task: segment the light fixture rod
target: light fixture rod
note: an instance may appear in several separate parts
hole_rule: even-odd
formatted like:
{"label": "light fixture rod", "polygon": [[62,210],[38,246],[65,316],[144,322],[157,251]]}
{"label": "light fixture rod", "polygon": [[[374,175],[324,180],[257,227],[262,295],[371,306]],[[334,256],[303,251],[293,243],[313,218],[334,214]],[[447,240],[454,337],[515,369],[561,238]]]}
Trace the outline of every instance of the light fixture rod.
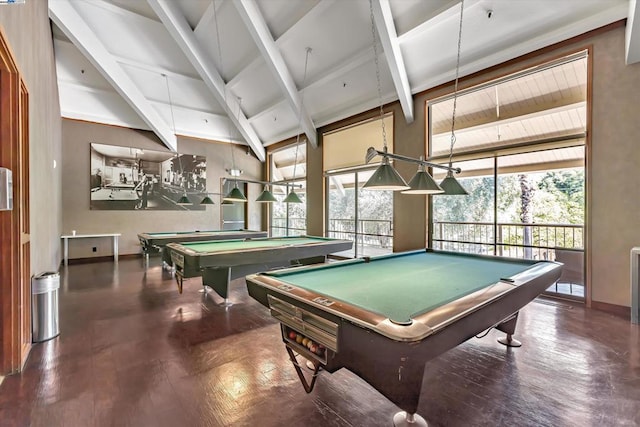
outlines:
{"label": "light fixture rod", "polygon": [[224,181],[237,182],[251,183],[264,185],[271,186],[275,185],[276,186],[288,186],[296,188],[300,188],[304,187],[300,184],[295,184],[290,180],[286,180],[274,182],[245,179],[225,178],[224,177]]}
{"label": "light fixture rod", "polygon": [[367,157],[366,155],[367,164],[374,156],[379,155],[385,157],[404,161],[414,163],[421,165],[426,166],[443,169],[457,173],[461,173],[461,169],[456,167],[442,165],[424,160],[417,159],[401,155],[386,152],[378,150],[372,147],[367,150]]}

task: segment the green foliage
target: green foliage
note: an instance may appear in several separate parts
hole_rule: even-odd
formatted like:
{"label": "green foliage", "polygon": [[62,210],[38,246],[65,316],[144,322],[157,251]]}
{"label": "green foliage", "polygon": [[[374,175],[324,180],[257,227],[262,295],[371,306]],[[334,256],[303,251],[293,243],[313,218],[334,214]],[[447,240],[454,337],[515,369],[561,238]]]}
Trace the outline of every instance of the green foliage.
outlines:
{"label": "green foliage", "polygon": [[493,177],[481,177],[475,178],[460,179],[459,181],[469,194],[468,196],[456,196],[436,195],[432,197],[434,205],[433,214],[435,221],[474,222],[489,222],[493,221]]}
{"label": "green foliage", "polygon": [[[358,193],[359,197],[358,202],[359,211],[358,216],[360,220],[393,220],[393,192],[389,191],[380,191],[360,189]],[[355,190],[352,188],[345,188],[344,197],[338,190],[332,189],[329,194],[329,217],[343,219],[355,219]]]}
{"label": "green foliage", "polygon": [[540,200],[536,200],[536,222],[551,222],[575,224],[584,224],[584,207],[585,203],[584,180],[584,169],[570,169],[572,170],[553,171],[545,173],[538,183],[538,188],[543,195]]}
{"label": "green foliage", "polygon": [[[568,227],[545,227],[545,224],[565,224],[584,225],[584,169],[572,169],[525,174],[499,175],[497,185],[497,224],[522,224],[523,215],[527,216],[535,226],[500,225],[498,230],[500,242],[507,244],[523,245],[582,247],[582,230]],[[435,222],[468,222],[477,224],[465,225],[450,224],[436,228],[436,238],[467,241],[490,242],[494,241],[494,237],[490,234],[493,229],[493,180],[490,176],[459,180],[467,190],[470,196],[433,196],[433,214]],[[523,214],[523,207],[528,210]]]}

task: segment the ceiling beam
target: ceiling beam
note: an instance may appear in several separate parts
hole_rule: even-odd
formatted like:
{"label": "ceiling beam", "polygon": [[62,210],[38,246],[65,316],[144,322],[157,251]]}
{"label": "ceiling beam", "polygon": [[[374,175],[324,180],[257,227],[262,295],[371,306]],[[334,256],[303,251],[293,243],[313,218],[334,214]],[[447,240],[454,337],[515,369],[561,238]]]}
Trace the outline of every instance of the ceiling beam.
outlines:
{"label": "ceiling beam", "polygon": [[407,123],[414,122],[413,105],[411,90],[394,23],[389,2],[389,0],[377,0],[372,2],[374,20],[378,35],[379,35],[385,56],[404,115]]}
{"label": "ceiling beam", "polygon": [[629,10],[627,19],[625,39],[625,44],[626,64],[629,65],[640,61],[640,3],[636,0],[629,0]]}
{"label": "ceiling beam", "polygon": [[177,151],[177,139],[175,133],[160,116],[143,94],[125,72],[70,3],[64,0],[49,0],[49,17],[64,33],[91,63],[125,100],[165,145],[172,151]]}
{"label": "ceiling beam", "polygon": [[[295,37],[298,33],[295,29],[300,28],[305,28],[320,19],[323,14],[339,0],[323,0],[314,5],[310,10],[289,28],[275,41],[277,45],[281,45],[287,41]],[[245,76],[253,71],[263,63],[261,57],[257,57],[241,70],[232,78],[228,81],[228,86],[232,87],[242,80]],[[305,88],[301,88],[301,90],[305,90]],[[309,84],[307,81],[307,87]]]}
{"label": "ceiling beam", "polygon": [[314,124],[310,116],[304,107],[302,97],[299,93],[293,78],[285,62],[279,49],[276,44],[258,7],[254,0],[240,0],[233,3],[255,42],[265,61],[279,85],[289,105],[298,118],[302,129],[313,147],[317,149],[317,132]]}
{"label": "ceiling beam", "polygon": [[226,96],[227,89],[223,79],[197,40],[187,21],[178,8],[177,3],[172,0],[146,0],[161,20],[167,30],[189,60],[218,102],[222,105],[230,119],[261,162],[265,162],[266,156],[262,142],[242,111],[237,98],[233,96]]}

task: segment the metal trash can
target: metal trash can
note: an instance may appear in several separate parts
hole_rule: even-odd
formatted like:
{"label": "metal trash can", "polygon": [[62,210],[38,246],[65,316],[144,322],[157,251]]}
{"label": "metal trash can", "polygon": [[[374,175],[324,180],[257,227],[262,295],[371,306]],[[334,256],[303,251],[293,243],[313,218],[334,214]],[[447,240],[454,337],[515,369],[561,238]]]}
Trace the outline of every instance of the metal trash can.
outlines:
{"label": "metal trash can", "polygon": [[59,335],[59,301],[60,275],[56,272],[44,272],[32,278],[32,342],[43,342]]}

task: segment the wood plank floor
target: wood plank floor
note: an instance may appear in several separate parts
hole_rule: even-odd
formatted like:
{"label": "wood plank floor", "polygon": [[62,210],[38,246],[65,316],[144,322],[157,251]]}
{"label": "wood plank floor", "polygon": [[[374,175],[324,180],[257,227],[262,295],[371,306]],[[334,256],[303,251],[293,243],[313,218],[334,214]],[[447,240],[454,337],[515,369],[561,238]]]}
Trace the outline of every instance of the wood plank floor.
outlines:
{"label": "wood plank floor", "polygon": [[[62,272],[60,303],[61,336],[48,342],[35,345],[23,373],[7,377],[0,386],[0,426],[389,426],[397,408],[362,380],[344,369],[332,374],[322,373],[312,394],[305,394],[281,344],[277,322],[271,319],[266,309],[248,297],[243,279],[234,281],[231,298],[236,304],[229,308],[219,307],[220,297],[200,295],[201,279],[186,280],[184,293],[180,295],[170,274],[159,267],[159,259],[153,258],[146,272],[140,259],[121,260],[117,266],[110,262],[72,265]],[[497,330],[482,339],[473,339],[427,364],[419,412],[433,426],[640,426],[640,328],[610,314],[541,299],[528,305],[522,312],[515,336],[523,342],[522,348],[508,349],[496,342]]]}

